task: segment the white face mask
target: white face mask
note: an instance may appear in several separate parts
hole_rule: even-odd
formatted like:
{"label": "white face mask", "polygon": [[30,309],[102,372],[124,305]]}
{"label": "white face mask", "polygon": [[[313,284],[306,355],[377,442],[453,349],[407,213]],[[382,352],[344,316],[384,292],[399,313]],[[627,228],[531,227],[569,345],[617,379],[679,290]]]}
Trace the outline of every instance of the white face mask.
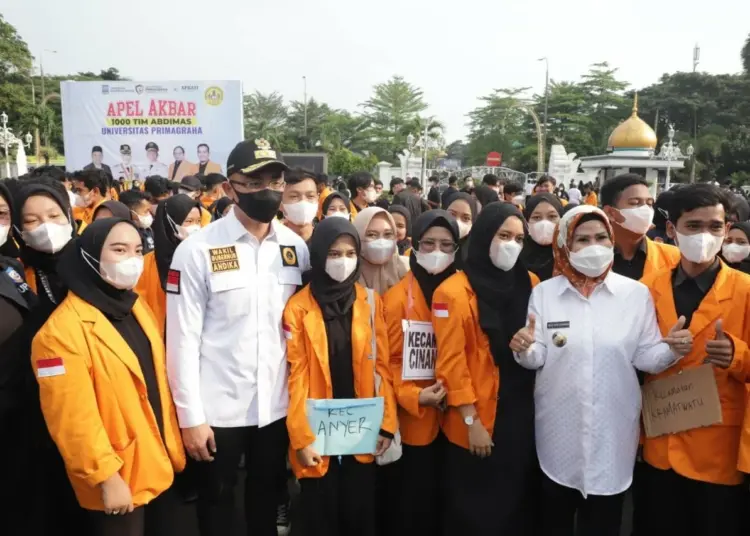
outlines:
{"label": "white face mask", "polygon": [[459,238],[464,238],[470,233],[472,226],[472,224],[466,223],[460,220],[457,221],[459,232]]}
{"label": "white face mask", "polygon": [[437,274],[441,273],[453,263],[455,258],[455,253],[451,253],[449,254],[438,250],[428,253],[422,253],[416,250],[412,253],[416,255],[417,263],[421,266],[430,274]]}
{"label": "white face mask", "polygon": [[0,246],[4,245],[7,241],[8,236],[10,228],[9,226],[4,225],[0,225]]}
{"label": "white face mask", "polygon": [[620,225],[622,227],[636,234],[643,235],[651,228],[654,215],[654,210],[647,205],[642,205],[640,207],[620,210],[620,212],[625,219]]}
{"label": "white face mask", "polygon": [[394,240],[380,239],[369,242],[364,242],[362,254],[371,264],[381,265],[387,262],[393,255],[396,244]]}
{"label": "white face mask", "polygon": [[368,204],[369,203],[374,203],[377,199],[378,196],[376,191],[373,187],[373,189],[369,189],[365,191],[365,198]]}
{"label": "white face mask", "polygon": [[79,208],[85,208],[89,205],[87,199],[79,194],[74,194],[74,205]]}
{"label": "white face mask", "polygon": [[349,220],[350,216],[348,212],[345,212],[337,211],[335,212],[327,215],[326,217],[334,217],[343,218]]}
{"label": "white face mask", "polygon": [[200,230],[200,225],[194,224],[195,225],[183,226],[178,226],[177,236],[180,240],[184,240],[196,232]]}
{"label": "white face mask", "polygon": [[613,262],[614,254],[613,248],[600,245],[592,245],[575,252],[570,252],[569,257],[570,262],[573,268],[580,273],[588,277],[594,278],[602,275]]}
{"label": "white face mask", "polygon": [[704,263],[710,261],[721,250],[725,236],[716,237],[710,233],[700,233],[692,235],[686,235],[676,232],[678,246],[682,254],[688,261],[696,263]]}
{"label": "white face mask", "polygon": [[493,264],[498,268],[504,271],[510,271],[514,266],[522,249],[522,245],[515,241],[503,241],[496,238],[492,242],[490,249],[490,258]]}
{"label": "white face mask", "polygon": [[747,258],[750,254],[750,244],[741,245],[739,244],[727,244],[722,247],[722,253],[727,262],[732,263],[738,263]]}
{"label": "white face mask", "polygon": [[140,228],[146,229],[152,226],[153,220],[153,216],[149,213],[144,216],[134,213],[138,219],[138,223]]}
{"label": "white face mask", "polygon": [[283,210],[287,219],[296,225],[304,225],[312,223],[313,220],[317,214],[318,208],[318,203],[303,201],[283,205]]}
{"label": "white face mask", "polygon": [[30,247],[40,252],[53,254],[61,250],[72,238],[73,229],[70,223],[60,224],[49,222],[40,225],[32,231],[22,231],[22,240]]}
{"label": "white face mask", "polygon": [[[144,263],[142,256],[135,256],[115,263],[103,262],[98,261],[86,252],[82,250],[81,252],[84,259],[91,268],[98,272],[102,278],[116,288],[123,290],[129,290],[135,287],[143,271]],[[97,262],[100,266],[100,270],[96,270],[90,261]]]}
{"label": "white face mask", "polygon": [[350,276],[355,270],[357,266],[357,258],[340,257],[342,258],[327,259],[325,269],[327,274],[334,280],[338,282],[342,282],[349,278]]}
{"label": "white face mask", "polygon": [[531,237],[537,244],[545,246],[550,245],[552,242],[556,224],[548,220],[540,220],[529,225],[529,233]]}

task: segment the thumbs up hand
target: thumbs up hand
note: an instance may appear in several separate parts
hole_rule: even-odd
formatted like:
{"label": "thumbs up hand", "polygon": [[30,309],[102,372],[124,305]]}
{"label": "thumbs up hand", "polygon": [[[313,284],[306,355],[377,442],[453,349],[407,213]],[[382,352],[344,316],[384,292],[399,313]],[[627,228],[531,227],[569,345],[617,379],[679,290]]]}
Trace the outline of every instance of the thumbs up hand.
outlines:
{"label": "thumbs up hand", "polygon": [[669,331],[667,335],[662,340],[668,344],[674,353],[682,357],[689,353],[692,349],[693,337],[689,330],[684,328],[687,319],[683,316],[680,316],[676,324]]}
{"label": "thumbs up hand", "polygon": [[528,350],[531,345],[534,341],[535,326],[536,320],[535,315],[529,313],[528,320],[528,325],[525,327],[520,329],[513,337],[510,343],[510,348],[515,352],[520,353]]}
{"label": "thumbs up hand", "polygon": [[723,326],[723,320],[719,319],[715,325],[716,334],[713,340],[706,341],[706,350],[707,356],[703,363],[709,363],[722,368],[728,368],[732,363],[734,355],[734,346],[732,340],[724,333]]}

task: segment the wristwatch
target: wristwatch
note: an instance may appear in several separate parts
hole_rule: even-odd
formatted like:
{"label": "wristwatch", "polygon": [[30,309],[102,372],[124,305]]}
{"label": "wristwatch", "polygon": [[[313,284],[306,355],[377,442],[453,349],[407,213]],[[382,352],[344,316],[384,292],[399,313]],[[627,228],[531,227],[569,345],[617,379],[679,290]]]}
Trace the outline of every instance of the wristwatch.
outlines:
{"label": "wristwatch", "polygon": [[477,419],[478,416],[476,414],[472,415],[471,415],[464,418],[464,421],[467,426],[472,426]]}

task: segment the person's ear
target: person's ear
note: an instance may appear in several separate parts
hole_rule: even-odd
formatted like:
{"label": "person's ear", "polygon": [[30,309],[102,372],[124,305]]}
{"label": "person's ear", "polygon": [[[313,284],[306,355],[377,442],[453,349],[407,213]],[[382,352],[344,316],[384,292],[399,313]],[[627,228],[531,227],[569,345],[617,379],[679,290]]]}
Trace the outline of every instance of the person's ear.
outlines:
{"label": "person's ear", "polygon": [[667,221],[666,226],[666,231],[667,235],[671,240],[675,240],[676,238],[676,229],[674,225],[671,221]]}
{"label": "person's ear", "polygon": [[622,224],[625,220],[621,213],[617,208],[607,205],[602,208],[603,212],[608,216],[609,220],[613,223]]}

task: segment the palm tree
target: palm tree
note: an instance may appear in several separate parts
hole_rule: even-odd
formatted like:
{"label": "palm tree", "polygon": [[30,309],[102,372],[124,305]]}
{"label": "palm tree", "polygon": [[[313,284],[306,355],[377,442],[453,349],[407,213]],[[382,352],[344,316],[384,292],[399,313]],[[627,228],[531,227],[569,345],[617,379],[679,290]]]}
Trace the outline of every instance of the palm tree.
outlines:
{"label": "palm tree", "polygon": [[741,57],[743,65],[745,72],[750,75],[750,35],[749,35],[741,52]]}

